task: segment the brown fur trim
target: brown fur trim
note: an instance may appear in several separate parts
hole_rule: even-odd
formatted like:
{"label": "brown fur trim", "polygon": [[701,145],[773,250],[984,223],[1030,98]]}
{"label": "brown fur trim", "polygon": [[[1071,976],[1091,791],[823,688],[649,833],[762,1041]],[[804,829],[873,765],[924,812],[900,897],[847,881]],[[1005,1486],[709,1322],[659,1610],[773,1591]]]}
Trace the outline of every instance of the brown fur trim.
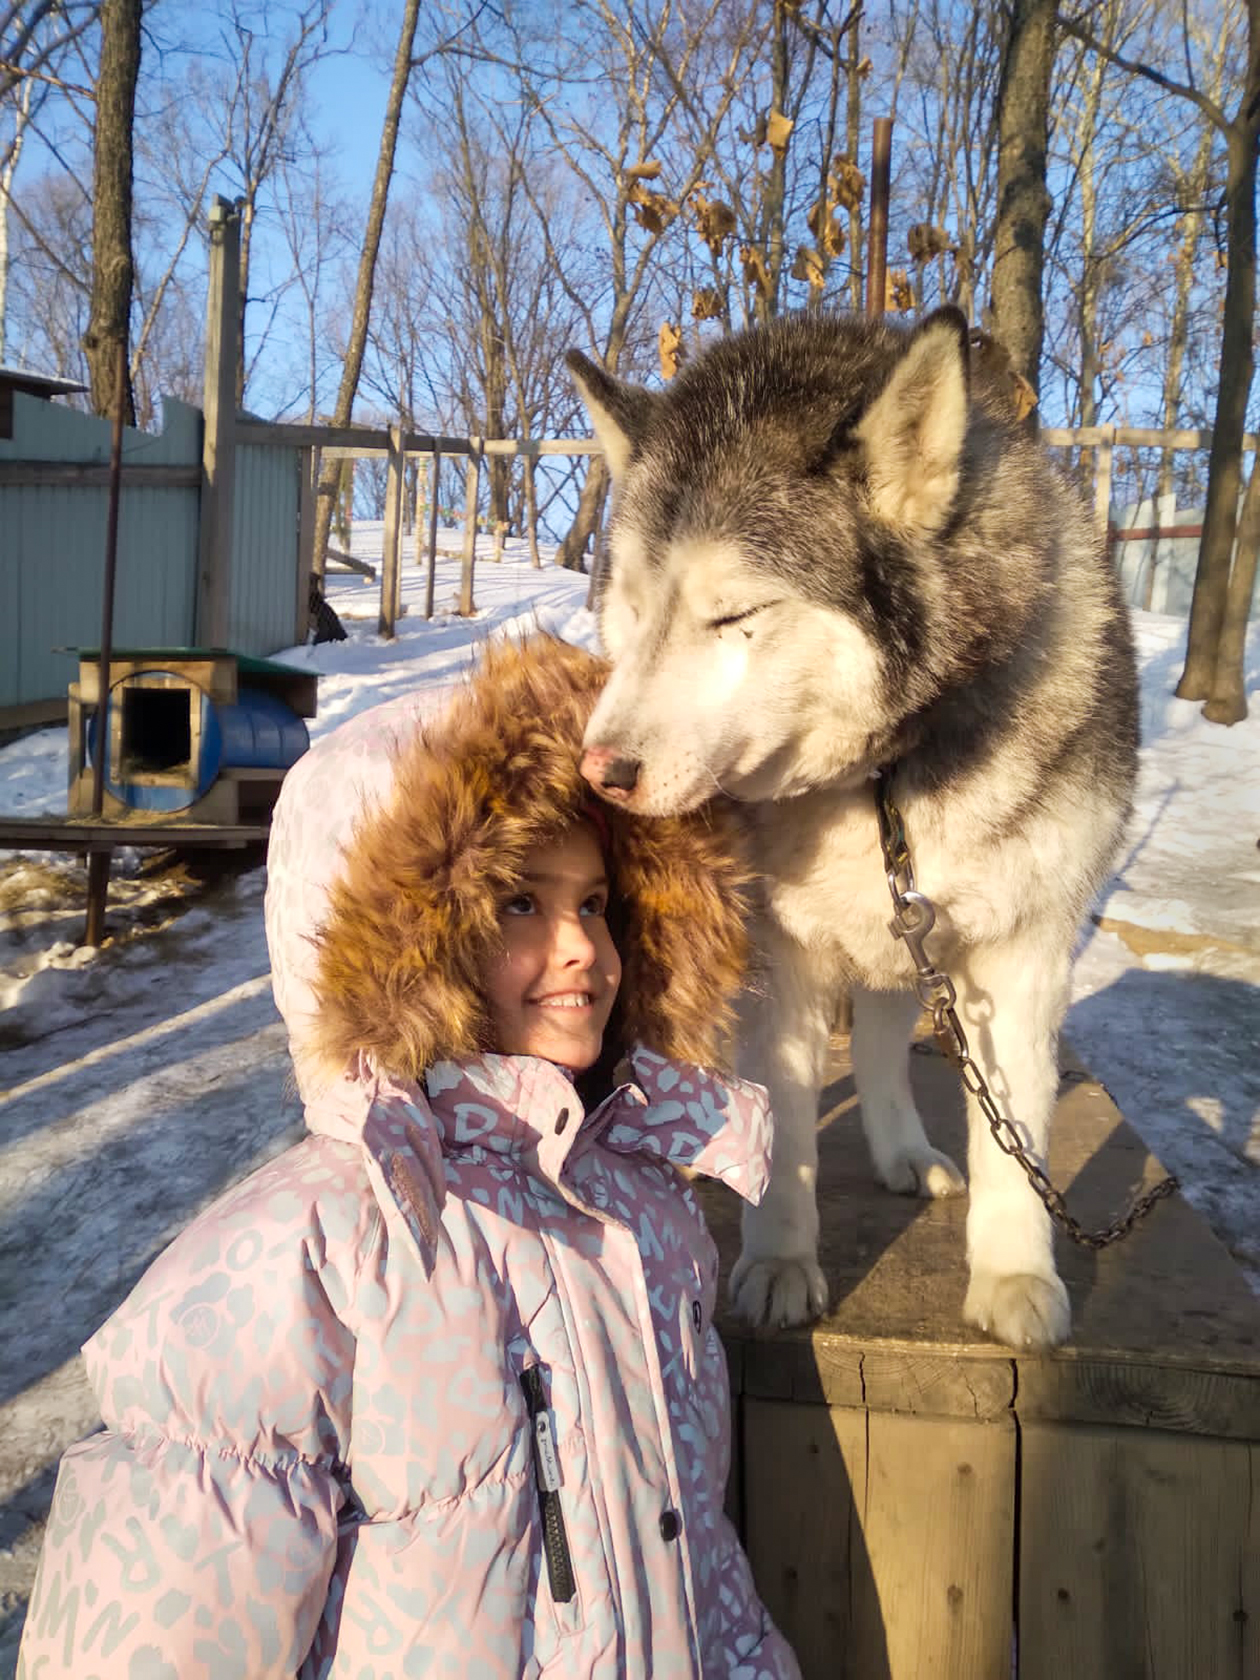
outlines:
{"label": "brown fur trim", "polygon": [[[345,855],[345,869],[330,890],[327,920],[316,936],[318,1015],[309,1052],[328,1074],[339,1075],[361,1051],[394,1077],[416,1080],[432,1062],[490,1048],[479,982],[499,938],[498,906],[516,884],[528,850],[576,821],[591,792],[577,770],[583,730],[609,669],[603,660],[545,635],[520,644],[499,642],[486,649],[477,672],[436,724],[423,728],[399,756],[392,798],[360,820]],[[712,810],[675,818],[644,820],[607,808],[609,862],[624,933],[619,942],[624,969],[618,1011],[626,1044],[640,1042],[672,1058],[714,1065],[746,961],[744,869],[737,859],[732,823]]]}

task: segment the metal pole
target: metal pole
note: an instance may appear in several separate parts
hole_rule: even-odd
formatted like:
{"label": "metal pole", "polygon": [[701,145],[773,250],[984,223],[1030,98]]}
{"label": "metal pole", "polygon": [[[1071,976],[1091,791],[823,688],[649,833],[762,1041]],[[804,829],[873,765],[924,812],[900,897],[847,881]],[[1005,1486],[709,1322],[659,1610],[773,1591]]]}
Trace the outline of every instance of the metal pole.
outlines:
{"label": "metal pole", "polygon": [[868,248],[868,280],[866,304],[866,315],[869,320],[878,321],[885,314],[885,299],[891,154],[892,119],[884,117],[875,119],[873,137]]}
{"label": "metal pole", "polygon": [[[127,377],[127,342],[121,337],[117,343],[115,412],[113,418],[99,655],[96,718],[96,751],[93,776],[91,814],[94,819],[102,817],[106,759],[110,749],[108,713],[113,647],[113,628],[117,559],[117,541]],[[110,864],[110,851],[89,852],[85,945],[100,946],[104,935],[104,919]]]}

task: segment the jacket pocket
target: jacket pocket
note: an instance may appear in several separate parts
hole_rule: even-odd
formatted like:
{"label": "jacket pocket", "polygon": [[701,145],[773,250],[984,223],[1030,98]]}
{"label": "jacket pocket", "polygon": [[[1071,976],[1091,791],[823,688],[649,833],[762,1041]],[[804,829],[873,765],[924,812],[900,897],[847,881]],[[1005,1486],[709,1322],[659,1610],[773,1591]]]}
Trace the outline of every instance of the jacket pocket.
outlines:
{"label": "jacket pocket", "polygon": [[533,1364],[522,1371],[520,1378],[530,1421],[535,1481],[549,1584],[553,1600],[558,1604],[570,1602],[575,1597],[576,1585],[559,1492],[561,1483],[555,1432],[544,1389],[541,1365]]}

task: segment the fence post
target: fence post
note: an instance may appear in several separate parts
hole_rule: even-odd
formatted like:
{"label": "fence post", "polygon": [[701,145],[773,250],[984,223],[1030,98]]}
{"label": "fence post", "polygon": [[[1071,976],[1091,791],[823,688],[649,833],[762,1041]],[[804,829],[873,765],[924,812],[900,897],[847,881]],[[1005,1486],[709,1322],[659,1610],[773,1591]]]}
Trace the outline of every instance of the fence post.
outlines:
{"label": "fence post", "polygon": [[391,638],[395,635],[395,625],[399,610],[402,536],[403,532],[403,505],[405,484],[402,426],[391,425],[388,434],[387,471],[384,526],[381,601],[378,629],[381,636]]}
{"label": "fence post", "polygon": [[434,451],[432,459],[431,491],[428,530],[428,548],[425,599],[425,616],[427,620],[432,618],[434,609],[435,572],[436,568],[436,544],[441,457],[440,452]]}
{"label": "fence post", "polygon": [[531,567],[540,569],[537,535],[537,500],[535,470],[536,457],[532,452],[525,457],[524,478]]}
{"label": "fence post", "polygon": [[310,597],[315,569],[313,552],[315,529],[315,476],[318,471],[318,452],[310,448],[298,451],[299,479],[299,503],[297,551],[296,645],[304,643],[310,627]]}
{"label": "fence post", "polygon": [[236,344],[239,327],[239,211],[224,197],[217,194],[208,214],[210,242],[203,399],[204,420],[198,542],[198,574],[195,636],[199,644],[210,647],[227,645],[230,608],[234,475]]}
{"label": "fence post", "polygon": [[482,439],[473,437],[469,439],[470,451],[466,477],[466,498],[459,615],[467,617],[474,615],[473,582],[477,528],[477,511],[482,451]]}
{"label": "fence post", "polygon": [[1109,538],[1113,455],[1116,427],[1110,424],[1098,427],[1099,439],[1095,446],[1095,523],[1106,542]]}

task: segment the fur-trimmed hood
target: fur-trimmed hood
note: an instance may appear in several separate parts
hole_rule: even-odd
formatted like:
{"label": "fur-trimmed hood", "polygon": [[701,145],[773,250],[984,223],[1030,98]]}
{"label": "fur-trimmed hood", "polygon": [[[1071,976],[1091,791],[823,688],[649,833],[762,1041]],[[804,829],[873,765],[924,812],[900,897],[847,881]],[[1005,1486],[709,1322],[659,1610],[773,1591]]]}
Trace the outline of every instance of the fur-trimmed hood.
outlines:
{"label": "fur-trimmed hood", "polygon": [[[307,1099],[362,1067],[396,1080],[417,1081],[434,1062],[468,1057],[490,1048],[477,982],[498,936],[498,909],[531,847],[575,820],[590,794],[577,769],[584,726],[608,672],[604,660],[542,635],[487,646],[471,678],[421,702],[412,697],[362,714],[320,742],[289,772],[275,815],[269,858],[267,920],[277,1001],[287,1021],[300,1086]],[[646,821],[603,807],[623,969],[616,1019],[623,1047],[638,1043],[672,1060],[717,1065],[746,958],[743,891],[747,878],[720,812]]]}

